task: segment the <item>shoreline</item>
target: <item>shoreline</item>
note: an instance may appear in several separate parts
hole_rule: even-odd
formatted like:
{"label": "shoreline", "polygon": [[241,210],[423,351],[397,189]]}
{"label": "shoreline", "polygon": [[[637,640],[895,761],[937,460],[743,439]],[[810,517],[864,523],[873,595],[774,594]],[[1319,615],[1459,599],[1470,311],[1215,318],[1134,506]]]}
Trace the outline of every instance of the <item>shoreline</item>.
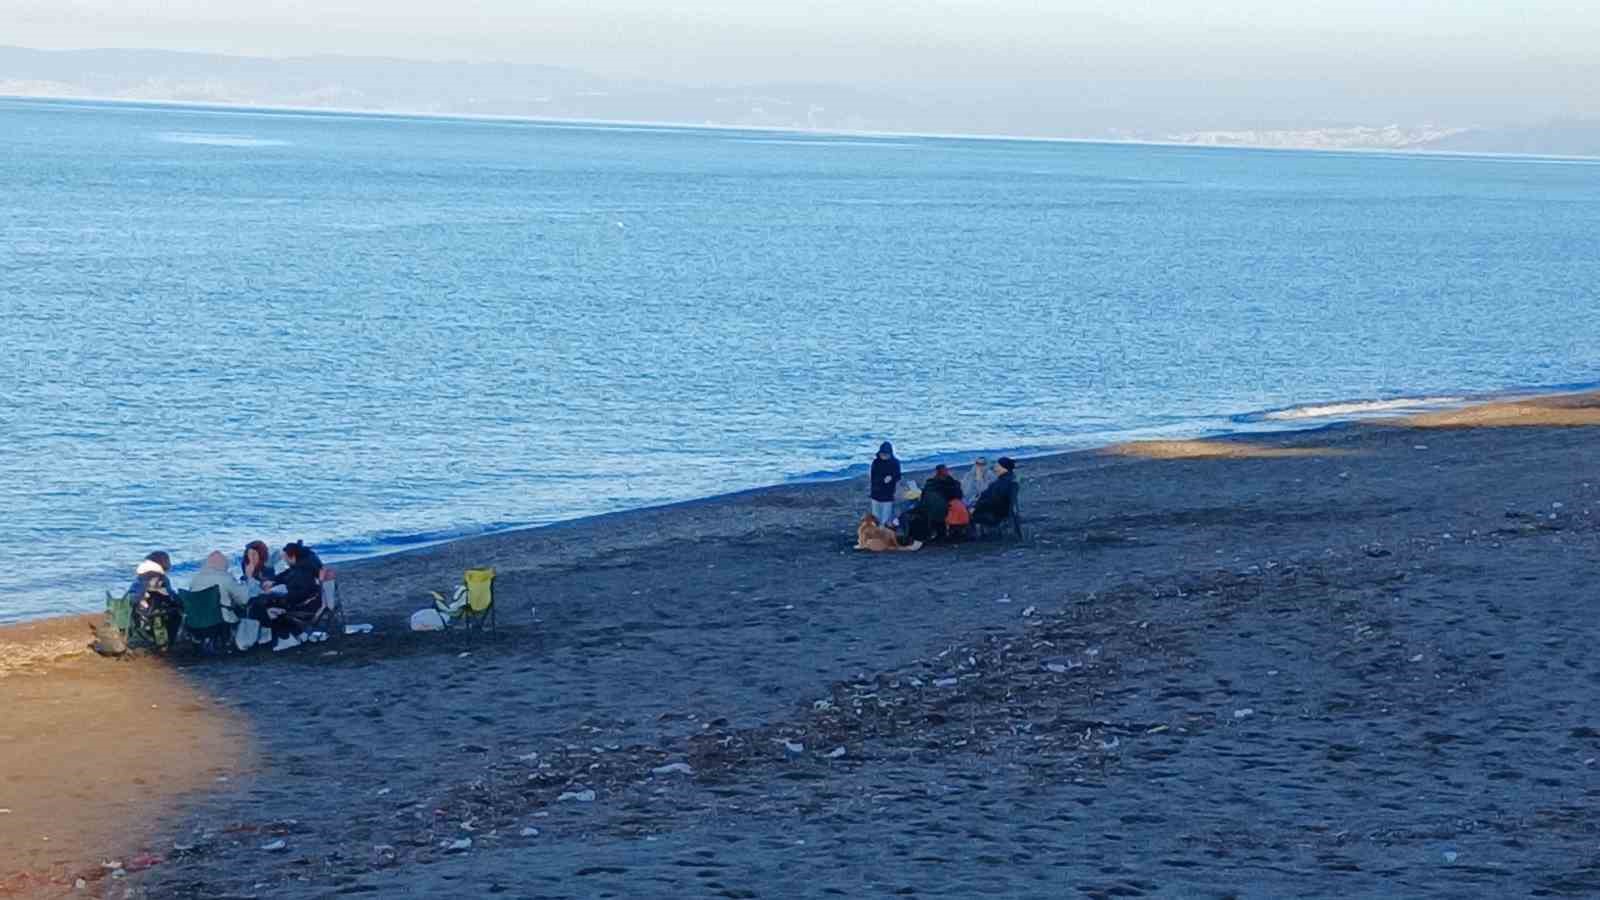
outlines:
{"label": "shoreline", "polygon": [[[901,459],[907,471],[920,472],[942,462],[958,470],[979,454],[994,457],[1009,454],[1022,461],[1064,462],[1077,458],[1123,454],[1117,448],[1140,443],[1162,444],[1246,441],[1257,438],[1291,435],[1310,435],[1368,424],[1401,421],[1485,407],[1492,411],[1530,403],[1559,403],[1565,398],[1600,396],[1600,382],[1583,382],[1530,389],[1515,389],[1454,397],[1420,396],[1370,400],[1318,401],[1215,417],[1233,427],[1180,437],[1157,436],[1166,426],[1118,431],[1119,439],[1071,449],[1021,450],[979,449]],[[799,486],[837,484],[865,477],[867,467],[862,463],[840,471],[797,475],[778,482],[651,505],[628,507],[536,524],[523,524],[450,534],[440,539],[406,543],[393,549],[344,555],[337,550],[323,553],[329,564],[342,568],[362,567],[451,544],[595,524],[638,513],[691,509]],[[18,625],[99,616],[100,611],[93,608],[10,618],[0,613],[0,652]],[[1328,408],[1346,410],[1330,416],[1278,418],[1279,414]],[[173,577],[186,580],[198,567],[198,560],[177,563]],[[337,540],[313,547],[338,546]]]}
{"label": "shoreline", "polygon": [[[1585,697],[1600,678],[1586,606],[1600,547],[1600,480],[1593,475],[1600,391],[1293,432],[1149,443],[1023,461],[1025,537],[878,555],[852,551],[861,487],[852,480],[784,485],[453,542],[341,567],[341,596],[375,633],[282,653],[193,662],[68,660],[38,675],[0,676],[0,704],[38,719],[34,745],[0,734],[0,755],[91,766],[118,745],[76,728],[112,690],[132,693],[115,722],[161,759],[210,734],[206,758],[229,763],[189,783],[150,782],[112,806],[49,799],[79,776],[44,767],[0,795],[12,855],[0,851],[0,882],[45,863],[68,893],[74,876],[144,898],[233,894],[294,900],[345,892],[475,898],[512,884],[548,896],[769,894],[788,884],[797,896],[895,896],[908,887],[1046,897],[1076,883],[1091,894],[1460,896],[1545,886],[1558,895],[1600,891],[1600,877],[1571,868],[1600,815],[1575,806],[1600,748]],[[495,566],[499,630],[485,635],[409,633],[405,618],[469,566]],[[97,864],[107,858],[139,866],[114,883]]]}

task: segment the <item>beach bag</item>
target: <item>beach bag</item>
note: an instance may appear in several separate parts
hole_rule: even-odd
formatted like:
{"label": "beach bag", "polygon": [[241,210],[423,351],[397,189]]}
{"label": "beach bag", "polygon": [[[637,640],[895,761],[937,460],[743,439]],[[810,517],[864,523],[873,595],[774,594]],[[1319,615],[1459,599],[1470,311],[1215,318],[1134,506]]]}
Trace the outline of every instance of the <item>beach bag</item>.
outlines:
{"label": "beach bag", "polygon": [[948,527],[964,527],[971,524],[970,513],[962,500],[952,500],[948,504],[945,523]]}

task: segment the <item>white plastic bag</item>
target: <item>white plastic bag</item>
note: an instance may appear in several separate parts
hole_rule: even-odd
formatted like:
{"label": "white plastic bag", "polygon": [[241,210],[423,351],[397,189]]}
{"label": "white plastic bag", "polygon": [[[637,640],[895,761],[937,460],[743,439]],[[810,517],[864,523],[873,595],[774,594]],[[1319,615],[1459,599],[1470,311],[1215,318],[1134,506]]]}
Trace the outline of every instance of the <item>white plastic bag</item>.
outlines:
{"label": "white plastic bag", "polygon": [[442,615],[435,609],[430,609],[417,610],[411,617],[410,626],[412,631],[439,631],[444,630],[446,623]]}
{"label": "white plastic bag", "polygon": [[234,632],[235,644],[238,650],[242,652],[247,651],[256,646],[260,636],[260,623],[254,618],[244,618],[237,625]]}

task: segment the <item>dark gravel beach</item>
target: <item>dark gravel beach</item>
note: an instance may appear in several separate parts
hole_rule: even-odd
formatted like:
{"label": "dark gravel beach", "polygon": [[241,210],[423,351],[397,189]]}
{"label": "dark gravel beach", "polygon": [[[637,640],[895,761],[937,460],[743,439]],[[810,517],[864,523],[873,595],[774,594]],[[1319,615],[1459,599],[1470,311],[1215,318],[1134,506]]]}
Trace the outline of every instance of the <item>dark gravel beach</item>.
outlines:
{"label": "dark gravel beach", "polygon": [[[353,894],[428,897],[1484,897],[1600,895],[1600,659],[1595,656],[1599,472],[1592,399],[1577,399],[1536,421],[1520,414],[1361,426],[1238,441],[1168,444],[1023,461],[1025,537],[878,556],[851,551],[866,492],[861,483],[795,486],[451,544],[339,568],[345,599],[377,632],[287,652],[188,665],[179,674],[250,726],[254,772],[181,797],[176,808],[138,826],[149,867],[120,874],[86,859],[80,896],[309,898]],[[479,637],[405,632],[405,617],[472,565],[498,568],[499,631]],[[73,665],[133,673],[125,664],[82,659]]]}

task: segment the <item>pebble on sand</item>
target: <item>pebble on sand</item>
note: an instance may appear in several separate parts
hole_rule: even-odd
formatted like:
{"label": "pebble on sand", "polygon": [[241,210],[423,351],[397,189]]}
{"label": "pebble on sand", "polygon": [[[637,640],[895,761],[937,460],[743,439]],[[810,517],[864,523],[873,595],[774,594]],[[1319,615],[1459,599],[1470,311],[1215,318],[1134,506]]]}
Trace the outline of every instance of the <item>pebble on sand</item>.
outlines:
{"label": "pebble on sand", "polygon": [[262,851],[273,852],[277,852],[285,850],[287,846],[286,840],[278,839],[262,846]]}
{"label": "pebble on sand", "polygon": [[677,762],[656,767],[652,770],[652,774],[657,775],[668,775],[673,774],[694,775],[694,769],[686,763]]}
{"label": "pebble on sand", "polygon": [[558,796],[558,802],[574,801],[587,803],[595,801],[596,793],[591,788],[574,792],[564,792]]}

